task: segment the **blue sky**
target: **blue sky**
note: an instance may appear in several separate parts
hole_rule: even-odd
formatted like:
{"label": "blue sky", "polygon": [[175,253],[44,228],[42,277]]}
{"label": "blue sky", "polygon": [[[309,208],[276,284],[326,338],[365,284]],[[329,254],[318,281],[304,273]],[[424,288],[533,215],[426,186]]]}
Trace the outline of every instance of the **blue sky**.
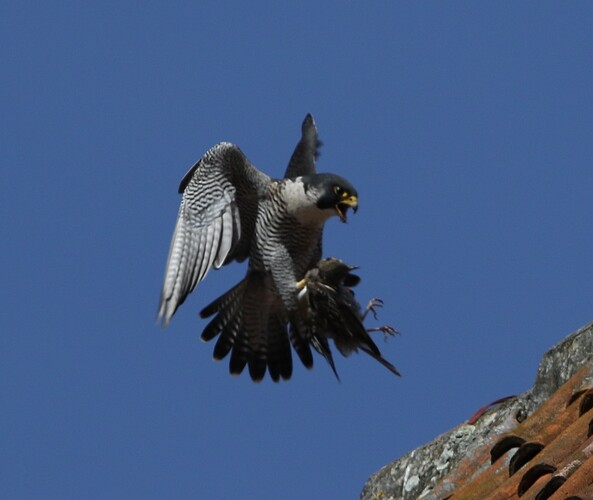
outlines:
{"label": "blue sky", "polygon": [[[375,2],[349,6],[341,2],[45,2],[4,4],[0,12],[1,114],[2,343],[0,364],[2,489],[9,498],[270,498],[297,499],[356,498],[368,476],[385,464],[469,418],[480,405],[531,387],[541,355],[565,336],[593,319],[593,196],[593,6],[589,3]],[[403,334],[378,347],[405,375],[400,380],[364,354],[335,360],[343,382],[337,383],[327,365],[319,357],[312,372],[297,365],[291,382],[253,384],[247,376],[230,377],[226,362],[212,362],[212,344],[200,343],[199,309],[239,280],[245,268],[238,264],[210,274],[163,332],[155,323],[158,296],[179,200],[176,187],[187,169],[215,142],[236,142],[256,165],[272,176],[281,176],[299,135],[305,113],[313,112],[324,144],[317,168],[347,177],[360,191],[360,209],[345,226],[335,219],[326,224],[325,252],[361,266],[360,301],[379,296],[386,302],[379,321],[395,325]]]}

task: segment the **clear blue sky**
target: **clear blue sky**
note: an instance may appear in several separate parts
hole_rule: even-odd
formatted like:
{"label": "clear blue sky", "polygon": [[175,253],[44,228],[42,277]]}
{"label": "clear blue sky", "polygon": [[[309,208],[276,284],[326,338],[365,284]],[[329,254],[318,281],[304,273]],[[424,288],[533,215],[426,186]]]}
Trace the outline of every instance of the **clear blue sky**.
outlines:
{"label": "clear blue sky", "polygon": [[[355,499],[369,475],[392,460],[467,419],[480,405],[530,388],[542,353],[593,317],[593,4],[586,2],[366,2],[355,6],[340,2],[17,2],[3,5],[0,15],[2,301],[0,449],[1,488],[6,498],[159,498]],[[379,346],[404,375],[400,380],[365,355],[336,357],[341,385],[321,358],[311,372],[297,366],[291,382],[253,384],[248,377],[230,377],[226,364],[211,361],[213,345],[200,342],[199,310],[244,274],[241,264],[210,274],[163,332],[155,323],[156,309],[169,243],[179,203],[177,185],[189,166],[217,141],[234,141],[264,172],[280,177],[300,134],[300,123],[307,112],[314,113],[324,145],[318,167],[347,177],[360,192],[360,209],[345,226],[335,219],[327,224],[325,252],[361,266],[360,300],[380,296],[386,303],[379,320],[395,325],[403,335]]]}

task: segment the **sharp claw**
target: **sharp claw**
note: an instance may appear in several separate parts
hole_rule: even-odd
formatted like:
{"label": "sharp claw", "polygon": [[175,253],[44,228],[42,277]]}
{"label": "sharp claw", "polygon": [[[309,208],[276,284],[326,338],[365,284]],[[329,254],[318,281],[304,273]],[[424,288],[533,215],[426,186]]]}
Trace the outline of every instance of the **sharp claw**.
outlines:
{"label": "sharp claw", "polygon": [[386,342],[389,336],[394,336],[395,334],[399,334],[400,332],[393,327],[389,325],[385,325],[387,326],[380,327],[380,331],[382,331],[384,335],[384,341]]}
{"label": "sharp claw", "polygon": [[372,328],[365,330],[369,333],[376,332],[382,332],[384,335],[384,341],[388,341],[386,340],[391,336],[393,336],[400,333],[398,330],[389,325],[384,326]]}
{"label": "sharp claw", "polygon": [[363,320],[365,319],[368,314],[369,311],[372,312],[375,319],[378,319],[378,315],[376,310],[375,308],[379,307],[383,307],[383,300],[378,298],[372,298],[369,302],[363,314]]}

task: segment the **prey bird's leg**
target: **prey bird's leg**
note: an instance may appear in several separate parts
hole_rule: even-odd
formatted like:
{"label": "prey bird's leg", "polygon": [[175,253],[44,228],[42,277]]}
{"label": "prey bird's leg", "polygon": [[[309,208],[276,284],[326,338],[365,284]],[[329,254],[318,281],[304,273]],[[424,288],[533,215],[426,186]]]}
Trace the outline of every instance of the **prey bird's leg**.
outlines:
{"label": "prey bird's leg", "polygon": [[383,300],[382,300],[378,298],[372,298],[369,302],[365,309],[365,310],[362,316],[362,321],[364,321],[370,310],[372,312],[375,319],[378,319],[378,317],[376,309],[378,307],[383,307]]}
{"label": "prey bird's leg", "polygon": [[[379,307],[383,307],[383,300],[378,298],[372,298],[366,307],[364,312],[362,316],[362,321],[364,321],[370,310],[372,312],[375,319],[378,319],[376,308]],[[378,332],[382,332],[384,335],[384,341],[387,341],[387,338],[396,334],[399,334],[399,331],[389,325],[371,328],[366,329],[367,333]]]}
{"label": "prey bird's leg", "polygon": [[387,341],[388,337],[393,336],[400,333],[400,332],[391,326],[387,325],[384,326],[366,329],[367,333],[380,332],[384,333],[384,341]]}

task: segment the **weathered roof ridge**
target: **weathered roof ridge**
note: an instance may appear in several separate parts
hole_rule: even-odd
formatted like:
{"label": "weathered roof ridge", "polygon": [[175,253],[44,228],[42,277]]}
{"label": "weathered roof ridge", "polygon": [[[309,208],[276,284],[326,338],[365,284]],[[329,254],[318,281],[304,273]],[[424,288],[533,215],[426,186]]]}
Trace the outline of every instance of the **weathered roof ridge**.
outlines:
{"label": "weathered roof ridge", "polygon": [[[550,478],[543,486],[551,491],[567,485],[565,477],[555,473],[556,469],[571,471],[571,477],[578,478],[579,471],[574,472],[569,466],[591,460],[579,446],[593,450],[593,446],[583,443],[591,436],[581,430],[589,424],[593,434],[593,421],[579,421],[582,409],[593,407],[593,322],[570,335],[545,353],[539,365],[534,386],[523,394],[503,401],[492,408],[488,406],[476,413],[470,420],[447,432],[384,467],[370,477],[361,493],[361,500],[479,498],[505,491],[506,499],[511,492],[518,497],[520,489],[535,487]],[[575,442],[573,448],[560,454],[557,449],[553,457],[563,457],[571,462],[557,464],[545,463],[533,468],[530,462],[534,456],[546,456],[546,452],[562,446],[563,441]],[[557,436],[563,433],[569,436]]]}

